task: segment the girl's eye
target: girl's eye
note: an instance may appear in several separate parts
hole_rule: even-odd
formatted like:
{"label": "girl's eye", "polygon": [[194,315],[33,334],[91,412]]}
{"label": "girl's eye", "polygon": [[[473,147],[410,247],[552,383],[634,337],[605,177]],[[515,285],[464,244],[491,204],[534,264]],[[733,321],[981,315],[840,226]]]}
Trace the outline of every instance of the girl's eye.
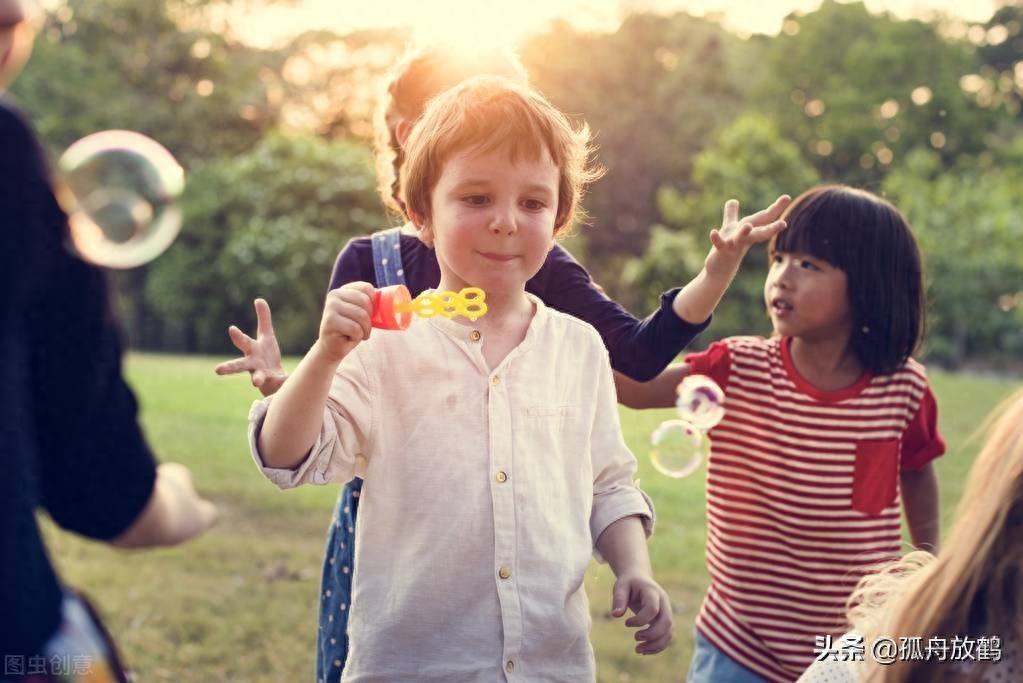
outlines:
{"label": "girl's eye", "polygon": [[782,259],[782,255],[779,253],[775,253],[771,255],[771,260],[773,264],[777,264],[781,263]]}
{"label": "girl's eye", "polygon": [[820,270],[816,265],[809,261],[804,259],[799,262],[800,267],[809,270]]}

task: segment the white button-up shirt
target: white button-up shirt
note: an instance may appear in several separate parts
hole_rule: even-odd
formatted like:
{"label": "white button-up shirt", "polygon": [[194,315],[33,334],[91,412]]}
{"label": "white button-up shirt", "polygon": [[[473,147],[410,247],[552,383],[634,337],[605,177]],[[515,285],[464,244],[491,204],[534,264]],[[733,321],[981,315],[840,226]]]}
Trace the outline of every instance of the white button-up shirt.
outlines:
{"label": "white button-up shirt", "polygon": [[593,327],[530,298],[537,309],[523,341],[492,371],[483,360],[481,335],[471,327],[442,318],[416,319],[406,332],[376,331],[340,364],[331,387],[319,437],[307,459],[295,470],[264,468],[255,441],[271,399],[255,403],[250,414],[250,446],[263,473],[282,489],[302,484],[345,483],[354,477],[357,459],[365,461],[365,480],[360,500],[350,623],[351,645],[343,681],[594,681],[596,668],[588,636],[591,620],[582,581],[598,536],[615,520],[639,514],[649,535],[654,514],[648,498],[632,483],[637,463],[622,438],[608,355]]}

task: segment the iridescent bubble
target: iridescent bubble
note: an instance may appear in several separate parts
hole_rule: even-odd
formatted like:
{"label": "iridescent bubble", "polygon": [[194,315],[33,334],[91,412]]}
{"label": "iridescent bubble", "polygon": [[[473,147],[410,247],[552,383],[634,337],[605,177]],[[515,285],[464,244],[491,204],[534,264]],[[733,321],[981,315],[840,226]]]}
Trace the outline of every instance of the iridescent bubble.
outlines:
{"label": "iridescent bubble", "polygon": [[710,439],[704,433],[688,422],[676,419],[663,422],[652,434],[651,439],[652,449],[650,455],[653,466],[661,473],[674,478],[682,478],[694,472],[705,458],[709,456],[710,448]]}
{"label": "iridescent bubble", "polygon": [[61,202],[68,213],[73,247],[83,258],[99,265],[114,268],[131,268],[150,261],[164,251],[173,241],[181,228],[181,210],[178,202],[184,187],[184,172],[172,155],[163,147],[148,137],[131,131],[112,130],[90,135],[73,144],[62,156],[58,163],[64,183]]}
{"label": "iridescent bubble", "polygon": [[677,389],[678,397],[676,405],[680,417],[690,423],[698,429],[705,432],[716,426],[724,416],[725,412],[724,404],[725,400],[724,392],[712,379],[704,375],[689,375],[681,382]]}

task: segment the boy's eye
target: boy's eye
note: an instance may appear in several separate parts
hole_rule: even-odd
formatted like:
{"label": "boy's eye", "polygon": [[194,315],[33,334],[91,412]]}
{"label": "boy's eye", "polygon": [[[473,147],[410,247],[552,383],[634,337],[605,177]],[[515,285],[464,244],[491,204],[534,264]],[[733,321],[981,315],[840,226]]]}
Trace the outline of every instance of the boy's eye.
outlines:
{"label": "boy's eye", "polygon": [[533,211],[538,211],[544,209],[547,205],[542,201],[534,199],[527,199],[522,202],[524,207],[528,210]]}
{"label": "boy's eye", "polygon": [[486,195],[480,195],[470,195],[463,197],[463,201],[469,205],[478,206],[482,206],[486,204],[489,200]]}

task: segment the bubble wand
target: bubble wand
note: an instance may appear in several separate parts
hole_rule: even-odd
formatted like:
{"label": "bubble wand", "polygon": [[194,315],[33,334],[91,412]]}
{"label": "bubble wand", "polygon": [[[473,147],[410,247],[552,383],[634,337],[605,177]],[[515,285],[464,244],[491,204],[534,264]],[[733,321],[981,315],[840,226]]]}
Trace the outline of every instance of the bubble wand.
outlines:
{"label": "bubble wand", "polygon": [[375,290],[373,301],[373,312],[371,323],[373,327],[389,330],[404,330],[409,327],[413,314],[426,318],[438,316],[449,318],[461,315],[471,320],[475,320],[486,313],[485,293],[482,289],[475,287],[464,288],[458,292],[423,292],[413,300],[406,285],[392,285]]}

